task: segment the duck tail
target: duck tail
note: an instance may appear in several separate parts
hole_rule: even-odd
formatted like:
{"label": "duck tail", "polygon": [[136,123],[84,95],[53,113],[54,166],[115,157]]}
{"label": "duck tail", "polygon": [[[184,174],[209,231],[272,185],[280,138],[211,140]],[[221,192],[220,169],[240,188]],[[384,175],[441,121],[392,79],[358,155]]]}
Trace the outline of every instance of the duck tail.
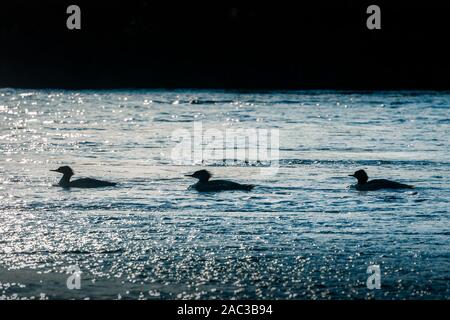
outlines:
{"label": "duck tail", "polygon": [[248,191],[252,190],[255,186],[255,185],[248,184],[244,184],[243,186],[242,184],[243,189]]}

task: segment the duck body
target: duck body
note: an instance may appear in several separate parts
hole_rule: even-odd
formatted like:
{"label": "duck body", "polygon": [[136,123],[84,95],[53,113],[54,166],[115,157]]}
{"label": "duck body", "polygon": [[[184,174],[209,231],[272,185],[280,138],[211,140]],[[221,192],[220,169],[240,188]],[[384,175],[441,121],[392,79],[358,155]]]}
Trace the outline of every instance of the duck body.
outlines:
{"label": "duck body", "polygon": [[105,181],[89,178],[81,178],[83,179],[79,179],[71,181],[67,184],[63,182],[60,181],[59,186],[66,188],[93,188],[104,187],[115,186],[118,184],[111,182]]}
{"label": "duck body", "polygon": [[385,179],[374,179],[369,181],[367,173],[363,170],[359,170],[354,173],[355,174],[349,175],[355,177],[359,182],[354,186],[356,190],[363,191],[372,191],[384,189],[413,189],[414,186],[401,183]]}
{"label": "duck body", "polygon": [[83,178],[71,181],[70,179],[74,174],[73,170],[69,166],[64,166],[52,171],[62,173],[63,175],[62,179],[59,181],[58,186],[65,188],[97,188],[115,186],[118,184],[116,183],[100,180],[89,178]]}
{"label": "duck body", "polygon": [[360,183],[356,184],[355,188],[360,191],[373,191],[383,189],[413,189],[414,187],[410,185],[399,183],[397,182],[384,179],[375,179],[369,181],[365,183],[360,184]]}
{"label": "duck body", "polygon": [[225,180],[213,180],[205,182],[200,182],[200,181],[190,187],[198,191],[203,192],[213,192],[231,190],[240,190],[249,191],[253,189],[254,187],[253,185],[243,184]]}
{"label": "duck body", "polygon": [[252,190],[254,187],[254,185],[246,184],[241,184],[236,182],[225,180],[210,180],[211,174],[206,170],[200,170],[191,175],[187,175],[185,176],[194,177],[200,180],[189,188],[194,189],[200,192],[214,192],[235,190],[248,191]]}

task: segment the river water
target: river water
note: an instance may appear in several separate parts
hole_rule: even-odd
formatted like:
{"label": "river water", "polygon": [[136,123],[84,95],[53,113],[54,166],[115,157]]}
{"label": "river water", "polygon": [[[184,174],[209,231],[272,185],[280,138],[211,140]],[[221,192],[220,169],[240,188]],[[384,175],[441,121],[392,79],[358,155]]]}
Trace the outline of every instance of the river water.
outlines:
{"label": "river water", "polygon": [[[329,91],[272,92],[180,91],[154,90],[86,91],[0,89],[0,298],[181,299],[354,299],[448,299],[450,295],[450,94],[434,92],[376,92],[372,93]],[[214,177],[257,185],[252,192],[199,193],[187,188],[196,181],[184,176],[202,168],[212,171]],[[257,146],[271,154],[260,159],[245,158],[256,147],[251,144],[233,155],[220,139],[215,141],[213,154],[204,149],[213,133],[217,137],[242,128],[248,133],[269,137],[270,146],[262,139]],[[92,177],[118,182],[117,187],[100,189],[64,189],[54,186],[61,175],[48,171],[63,165],[71,165],[78,177]],[[372,178],[387,178],[417,186],[415,190],[359,192],[347,187],[356,181],[347,175],[364,168]],[[81,269],[80,289],[68,290],[67,283],[69,266]],[[380,271],[380,290],[367,288],[368,267],[376,265]]]}

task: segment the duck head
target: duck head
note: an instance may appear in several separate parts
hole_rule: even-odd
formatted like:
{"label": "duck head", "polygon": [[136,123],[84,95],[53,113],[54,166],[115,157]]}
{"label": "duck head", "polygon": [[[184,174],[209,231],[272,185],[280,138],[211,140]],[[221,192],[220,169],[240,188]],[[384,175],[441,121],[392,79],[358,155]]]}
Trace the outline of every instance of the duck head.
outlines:
{"label": "duck head", "polygon": [[368,181],[368,177],[367,173],[363,170],[362,169],[357,171],[354,174],[348,175],[354,177],[358,180],[358,184],[363,184],[367,182]]}
{"label": "duck head", "polygon": [[73,176],[74,174],[73,170],[68,166],[62,166],[57,169],[55,170],[49,170],[51,171],[61,173],[64,175],[66,175]]}
{"label": "duck head", "polygon": [[186,176],[195,178],[199,180],[201,182],[207,182],[212,176],[212,175],[209,171],[205,170],[200,170],[190,175],[186,175]]}

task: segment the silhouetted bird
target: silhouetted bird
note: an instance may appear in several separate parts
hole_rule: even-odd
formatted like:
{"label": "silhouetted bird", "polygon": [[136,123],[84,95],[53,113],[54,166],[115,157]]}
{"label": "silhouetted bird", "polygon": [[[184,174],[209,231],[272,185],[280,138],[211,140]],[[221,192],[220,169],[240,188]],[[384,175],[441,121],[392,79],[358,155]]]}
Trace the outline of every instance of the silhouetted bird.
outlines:
{"label": "silhouetted bird", "polygon": [[94,188],[103,187],[114,186],[117,184],[111,182],[103,181],[95,179],[87,178],[78,179],[73,181],[69,181],[74,174],[73,170],[68,166],[62,166],[55,170],[50,170],[50,171],[62,173],[63,176],[58,185],[64,188]]}
{"label": "silhouetted bird", "polygon": [[349,176],[355,177],[358,181],[355,187],[357,190],[364,191],[370,191],[384,189],[413,189],[414,186],[404,184],[384,179],[376,179],[368,181],[368,177],[367,173],[363,170],[358,170],[353,174]]}
{"label": "silhouetted bird", "polygon": [[249,191],[253,189],[255,185],[244,184],[240,184],[235,182],[224,180],[210,180],[211,176],[212,176],[210,172],[206,170],[200,170],[190,175],[185,176],[196,178],[200,181],[190,187],[195,189],[201,192],[209,192],[231,190],[242,190]]}

